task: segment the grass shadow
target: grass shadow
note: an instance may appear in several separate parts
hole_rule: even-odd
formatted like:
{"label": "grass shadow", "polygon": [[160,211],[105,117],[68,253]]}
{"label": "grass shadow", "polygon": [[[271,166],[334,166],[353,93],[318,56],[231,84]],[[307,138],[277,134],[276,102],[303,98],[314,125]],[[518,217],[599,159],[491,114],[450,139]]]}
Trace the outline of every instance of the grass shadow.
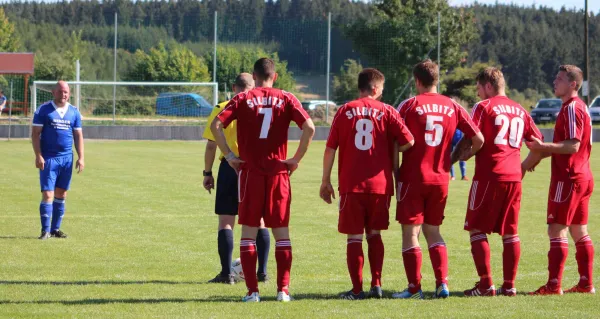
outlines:
{"label": "grass shadow", "polygon": [[75,300],[40,300],[22,301],[0,300],[0,305],[5,304],[9,305],[34,304],[55,304],[70,305],[74,306],[79,305],[94,305],[117,304],[154,304],[167,303],[210,302],[237,302],[241,300],[235,297],[225,296],[213,296],[207,299],[189,298],[153,298],[141,299],[133,298],[119,299],[99,298]]}
{"label": "grass shadow", "polygon": [[126,281],[24,281],[4,280],[0,280],[0,285],[83,285],[135,285],[155,284],[176,285],[181,284],[198,285],[207,284],[207,282],[187,282],[185,281],[181,282],[177,281],[159,280],[148,280]]}
{"label": "grass shadow", "polygon": [[38,239],[38,237],[34,236],[0,236],[0,240],[5,239],[5,240],[16,239]]}

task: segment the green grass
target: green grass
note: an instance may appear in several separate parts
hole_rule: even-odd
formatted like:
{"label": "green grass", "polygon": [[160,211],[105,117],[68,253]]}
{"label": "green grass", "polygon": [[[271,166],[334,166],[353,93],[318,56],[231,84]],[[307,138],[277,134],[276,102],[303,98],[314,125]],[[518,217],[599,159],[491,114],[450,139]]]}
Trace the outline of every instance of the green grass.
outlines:
{"label": "green grass", "polygon": [[[462,228],[470,183],[452,181],[443,232],[449,249],[450,287],[454,294],[449,300],[403,301],[389,299],[354,302],[335,300],[336,295],[350,288],[345,261],[345,237],[337,233],[337,205],[327,205],[318,198],[323,142],[314,143],[300,169],[292,178],[293,192],[291,231],[294,254],[291,291],[297,301],[287,304],[274,303],[276,285],[274,281],[259,285],[265,302],[258,304],[244,304],[239,301],[245,290],[243,283],[232,286],[204,284],[219,271],[216,238],[217,218],[213,213],[214,197],[201,188],[204,143],[195,142],[114,142],[88,141],[86,145],[86,171],[74,177],[63,228],[71,236],[65,240],[39,241],[39,185],[30,144],[26,141],[1,141],[0,192],[0,317],[68,317],[91,318],[208,317],[370,317],[374,318],[403,316],[415,318],[450,317],[577,317],[598,317],[598,296],[568,295],[557,297],[531,297],[521,295],[515,298],[466,299],[459,296],[461,291],[472,287],[477,278],[471,255],[468,235]],[[525,179],[520,229],[523,250],[517,285],[520,292],[532,291],[545,282],[548,244],[545,221],[545,210],[549,177],[549,161]],[[400,226],[393,221],[383,236],[386,247],[383,282],[386,293],[405,289],[406,281],[402,265]],[[597,190],[591,202],[590,221],[592,238],[600,243],[600,195]],[[496,235],[490,236],[494,279],[501,284],[501,240]],[[564,279],[565,287],[574,284],[578,278],[572,242]],[[435,285],[429,259],[424,248],[423,287],[430,296]],[[268,271],[274,279],[276,271],[272,245]],[[594,152],[592,167],[600,167],[600,153]],[[366,289],[370,278],[367,262],[365,273]],[[296,144],[292,143],[289,148],[294,152]],[[239,255],[236,243],[234,258]],[[236,242],[240,228],[236,227]]]}

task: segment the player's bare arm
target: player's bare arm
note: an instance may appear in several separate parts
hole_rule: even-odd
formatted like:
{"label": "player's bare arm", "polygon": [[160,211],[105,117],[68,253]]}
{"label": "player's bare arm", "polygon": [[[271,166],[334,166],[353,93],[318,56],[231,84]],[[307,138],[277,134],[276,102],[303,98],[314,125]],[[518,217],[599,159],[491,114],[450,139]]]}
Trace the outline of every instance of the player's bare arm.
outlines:
{"label": "player's bare arm", "polygon": [[336,150],[327,146],[324,153],[323,162],[323,171],[322,182],[319,193],[321,198],[330,205],[332,202],[332,198],[335,199],[335,192],[333,187],[331,183],[331,174],[335,159],[336,154]]}
{"label": "player's bare arm", "polygon": [[76,151],[78,155],[78,160],[76,161],[76,165],[77,173],[81,173],[84,169],[85,165],[84,156],[84,142],[83,133],[81,129],[78,129],[74,130],[74,139]]}
{"label": "player's bare arm", "polygon": [[282,161],[283,163],[287,164],[290,176],[298,167],[299,163],[302,159],[307,151],[315,131],[315,126],[311,119],[307,119],[302,126],[302,133],[299,145],[297,150],[294,156],[290,159]]}
{"label": "player's bare arm", "polygon": [[580,145],[580,141],[576,139],[571,139],[556,143],[546,143],[534,137],[531,142],[527,141],[525,142],[528,148],[532,151],[537,152],[541,152],[559,154],[574,154],[578,152]]}
{"label": "player's bare arm", "polygon": [[[205,150],[204,161],[204,172],[211,172],[214,162],[216,155],[217,145],[215,141],[208,140]],[[211,173],[210,176],[205,176],[203,182],[203,186],[210,194],[212,189],[214,189],[214,178]]]}
{"label": "player's bare arm", "polygon": [[466,161],[476,154],[480,150],[484,143],[484,138],[481,132],[479,132],[470,139],[465,138],[461,139],[455,148],[451,155],[451,160],[453,164],[460,160],[462,161]]}
{"label": "player's bare arm", "polygon": [[231,167],[235,169],[236,172],[239,172],[240,166],[244,161],[236,157],[227,144],[223,129],[223,123],[216,117],[211,124],[211,130],[214,137],[216,143],[223,154],[225,158]]}
{"label": "player's bare arm", "polygon": [[32,129],[32,144],[35,156],[35,167],[41,170],[44,170],[45,161],[41,154],[41,144],[40,137],[43,127],[39,126],[33,126]]}

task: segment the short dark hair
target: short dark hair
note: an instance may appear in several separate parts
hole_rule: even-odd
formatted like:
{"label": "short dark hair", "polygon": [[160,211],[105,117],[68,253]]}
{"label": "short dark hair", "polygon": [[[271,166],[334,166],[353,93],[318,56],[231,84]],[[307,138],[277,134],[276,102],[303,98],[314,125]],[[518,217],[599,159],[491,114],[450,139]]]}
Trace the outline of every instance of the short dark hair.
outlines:
{"label": "short dark hair", "polygon": [[253,70],[254,74],[259,78],[263,80],[272,79],[276,73],[274,61],[268,58],[261,58],[255,62]]}
{"label": "short dark hair", "polygon": [[505,80],[503,74],[501,70],[495,67],[486,67],[476,76],[476,80],[478,84],[484,85],[488,83],[497,91],[505,87]]}
{"label": "short dark hair", "polygon": [[371,90],[375,85],[383,83],[385,80],[383,73],[378,70],[374,68],[365,68],[359,73],[358,78],[358,88],[361,92]]}
{"label": "short dark hair", "polygon": [[573,81],[577,82],[576,83],[576,90],[578,90],[581,88],[583,80],[583,74],[582,70],[578,67],[574,65],[562,65],[559,67],[559,71],[563,71],[567,73],[568,80],[572,82]]}
{"label": "short dark hair", "polygon": [[423,86],[427,87],[431,87],[437,84],[439,80],[439,76],[438,65],[428,58],[427,60],[421,62],[417,64],[413,68],[413,75]]}

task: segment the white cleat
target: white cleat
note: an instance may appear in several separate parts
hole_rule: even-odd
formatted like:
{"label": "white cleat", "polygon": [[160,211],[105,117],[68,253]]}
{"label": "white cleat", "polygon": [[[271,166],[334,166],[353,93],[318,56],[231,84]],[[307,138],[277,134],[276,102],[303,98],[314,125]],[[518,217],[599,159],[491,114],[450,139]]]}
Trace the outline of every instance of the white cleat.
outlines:
{"label": "white cleat", "polygon": [[254,292],[254,293],[244,296],[242,299],[243,302],[260,302],[260,297],[258,292]]}
{"label": "white cleat", "polygon": [[285,291],[279,291],[277,295],[277,301],[282,302],[289,302],[293,300],[289,294],[284,292]]}

